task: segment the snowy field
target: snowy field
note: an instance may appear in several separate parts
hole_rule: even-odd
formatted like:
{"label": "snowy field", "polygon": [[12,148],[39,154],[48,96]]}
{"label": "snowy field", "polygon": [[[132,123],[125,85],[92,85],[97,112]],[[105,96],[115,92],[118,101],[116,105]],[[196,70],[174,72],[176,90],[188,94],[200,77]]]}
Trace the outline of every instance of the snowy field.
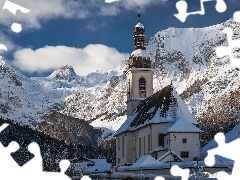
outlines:
{"label": "snowy field", "polygon": [[100,129],[103,133],[101,137],[101,139],[109,140],[112,139],[112,138],[114,134],[125,121],[127,118],[126,114],[125,116],[121,116],[116,118],[116,119],[110,121],[108,120],[104,120],[104,117],[99,118],[95,120],[91,123],[89,124],[91,125],[96,129]]}

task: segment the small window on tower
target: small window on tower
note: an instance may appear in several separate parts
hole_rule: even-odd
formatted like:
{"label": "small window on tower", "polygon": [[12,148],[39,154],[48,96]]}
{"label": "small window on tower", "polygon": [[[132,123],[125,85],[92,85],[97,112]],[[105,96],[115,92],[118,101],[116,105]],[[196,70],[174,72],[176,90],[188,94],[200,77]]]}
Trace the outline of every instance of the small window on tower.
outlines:
{"label": "small window on tower", "polygon": [[142,98],[146,98],[146,82],[145,78],[141,77],[139,80],[139,97]]}

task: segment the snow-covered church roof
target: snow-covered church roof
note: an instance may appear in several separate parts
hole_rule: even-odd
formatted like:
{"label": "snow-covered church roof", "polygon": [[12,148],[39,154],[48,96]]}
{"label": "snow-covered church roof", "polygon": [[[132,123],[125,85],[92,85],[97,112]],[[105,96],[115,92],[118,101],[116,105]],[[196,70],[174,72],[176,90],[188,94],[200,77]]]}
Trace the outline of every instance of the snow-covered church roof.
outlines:
{"label": "snow-covered church roof", "polygon": [[150,155],[145,155],[141,157],[137,162],[132,165],[132,166],[136,166],[139,167],[143,165],[154,164],[160,164],[160,162],[158,161]]}
{"label": "snow-covered church roof", "polygon": [[133,56],[135,57],[142,57],[149,58],[150,56],[147,52],[147,51],[142,49],[138,49],[134,51],[131,53],[131,56],[135,55]]}
{"label": "snow-covered church roof", "polygon": [[134,27],[139,27],[144,29],[144,25],[142,23],[138,22],[138,24]]}
{"label": "snow-covered church roof", "polygon": [[173,125],[166,130],[165,134],[172,132],[199,132],[200,134],[201,130],[195,126],[185,119],[183,118],[179,118]]}
{"label": "snow-covered church roof", "polygon": [[173,151],[169,150],[171,151],[169,151],[165,153],[156,160],[161,162],[164,158],[168,156],[168,155],[175,156],[176,159],[183,162],[184,161],[178,154]]}
{"label": "snow-covered church roof", "polygon": [[[149,124],[155,124],[167,122],[173,122],[174,124],[179,120],[181,120],[177,123],[181,123],[183,120],[188,121],[184,123],[189,125],[181,128],[187,128],[184,130],[187,131],[189,127],[193,132],[193,124],[199,124],[188,109],[188,107],[183,101],[172,86],[173,85],[168,85],[151,96],[140,102],[140,103],[132,114],[127,119],[117,131],[115,134],[116,135],[129,131],[133,131],[145,126]],[[197,128],[198,129],[194,129],[194,132],[197,131],[201,131]],[[175,126],[171,126],[174,130]],[[184,129],[180,129],[181,132]]]}

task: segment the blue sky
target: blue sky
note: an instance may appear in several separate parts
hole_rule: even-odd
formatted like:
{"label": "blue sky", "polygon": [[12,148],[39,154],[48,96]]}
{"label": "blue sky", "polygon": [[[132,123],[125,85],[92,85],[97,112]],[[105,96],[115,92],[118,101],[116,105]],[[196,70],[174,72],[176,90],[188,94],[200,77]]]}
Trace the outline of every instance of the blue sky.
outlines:
{"label": "blue sky", "polygon": [[[145,25],[147,40],[159,31],[172,27],[184,28],[193,27],[199,28],[209,26],[223,22],[233,17],[234,12],[240,10],[240,3],[236,0],[225,0],[228,9],[222,13],[218,13],[215,9],[216,1],[205,2],[205,15],[193,15],[188,17],[185,23],[180,22],[174,15],[178,12],[175,6],[177,0],[121,0],[117,2],[110,3],[106,3],[102,0],[11,0],[15,3],[29,9],[30,13],[24,14],[18,11],[15,16],[7,10],[1,11],[0,22],[0,43],[5,44],[8,48],[8,52],[0,51],[0,55],[11,62],[19,71],[28,76],[47,76],[55,69],[60,66],[65,64],[69,64],[73,66],[77,74],[81,75],[85,75],[97,69],[107,71],[119,65],[122,59],[127,57],[133,50],[133,27],[138,23],[137,12],[138,14],[137,6],[141,5],[141,22]],[[200,10],[200,0],[186,0],[188,4],[188,12]],[[18,34],[11,31],[11,25],[14,21],[22,24],[23,30]],[[3,7],[5,0],[0,0],[0,7]]]}

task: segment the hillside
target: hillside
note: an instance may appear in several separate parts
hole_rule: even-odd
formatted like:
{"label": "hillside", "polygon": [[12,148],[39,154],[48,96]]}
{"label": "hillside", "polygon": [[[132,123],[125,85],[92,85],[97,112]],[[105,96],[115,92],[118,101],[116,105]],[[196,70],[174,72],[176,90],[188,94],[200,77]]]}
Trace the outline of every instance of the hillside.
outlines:
{"label": "hillside", "polygon": [[99,137],[101,134],[101,132],[93,128],[87,121],[78,119],[67,115],[56,112],[50,115],[38,126],[36,130],[43,133],[48,136],[52,138],[59,140],[57,141],[62,141],[66,144],[82,145],[84,146],[86,145],[97,146],[97,141]]}
{"label": "hillside", "polygon": [[5,147],[8,146],[11,141],[16,141],[20,146],[19,150],[11,154],[17,163],[21,166],[30,160],[33,156],[27,149],[28,145],[32,142],[36,142],[40,145],[41,153],[43,160],[43,166],[44,170],[49,171],[60,171],[58,164],[60,160],[65,159],[72,159],[76,157],[80,157],[86,155],[89,157],[96,158],[100,155],[98,149],[92,144],[86,141],[84,145],[75,146],[72,144],[66,144],[65,142],[57,140],[56,138],[52,138],[45,134],[32,129],[26,126],[22,126],[16,123],[14,123],[10,120],[5,120],[0,117],[0,124],[6,123],[11,124],[7,128],[0,133],[0,141]]}

